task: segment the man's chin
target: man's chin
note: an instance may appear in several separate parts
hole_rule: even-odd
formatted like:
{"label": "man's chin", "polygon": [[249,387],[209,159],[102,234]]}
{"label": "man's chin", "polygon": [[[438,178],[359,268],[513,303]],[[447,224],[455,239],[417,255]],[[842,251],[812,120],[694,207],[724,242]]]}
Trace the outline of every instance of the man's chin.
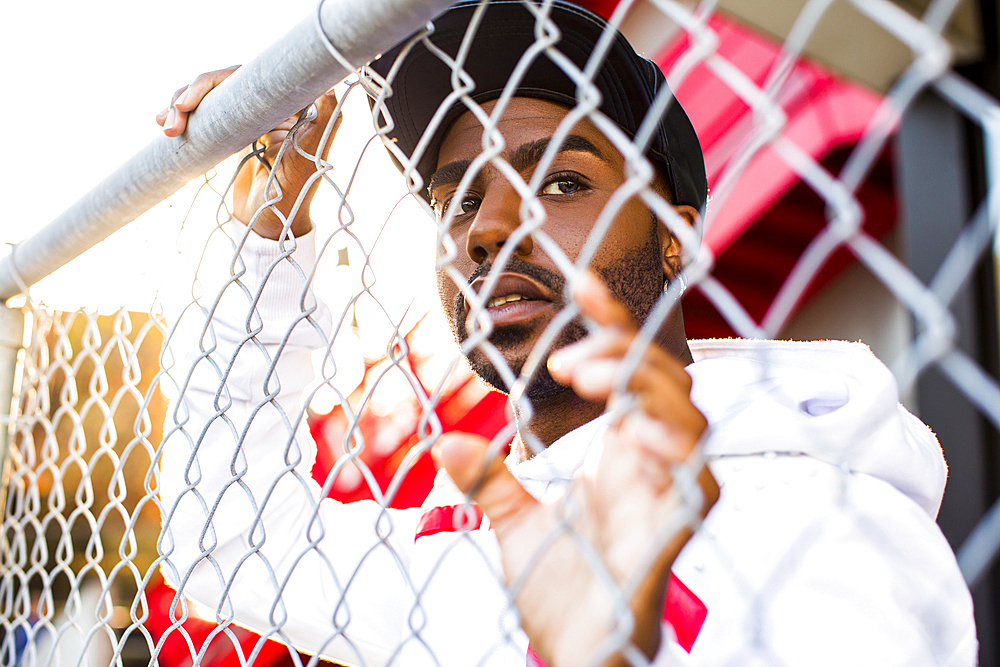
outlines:
{"label": "man's chin", "polygon": [[[537,334],[531,330],[514,327],[493,330],[489,340],[506,360],[515,378],[521,376],[526,358],[526,353],[515,354],[513,351],[536,339]],[[555,397],[571,389],[555,381],[547,370],[547,354],[527,384],[526,396],[533,402],[544,401]],[[510,389],[487,355],[482,350],[474,349],[467,356],[471,369],[482,379],[496,390],[509,395]],[[573,319],[558,335],[551,349],[559,349],[584,338],[587,332],[581,321]],[[464,329],[459,333],[464,335]]]}
{"label": "man's chin", "polygon": [[[543,362],[528,383],[525,394],[530,401],[535,402],[545,401],[571,390],[553,379]],[[499,392],[509,395],[510,389],[500,373],[486,355],[481,350],[474,350],[466,357],[473,372],[494,389]],[[520,377],[524,361],[512,365],[511,370],[515,377]]]}

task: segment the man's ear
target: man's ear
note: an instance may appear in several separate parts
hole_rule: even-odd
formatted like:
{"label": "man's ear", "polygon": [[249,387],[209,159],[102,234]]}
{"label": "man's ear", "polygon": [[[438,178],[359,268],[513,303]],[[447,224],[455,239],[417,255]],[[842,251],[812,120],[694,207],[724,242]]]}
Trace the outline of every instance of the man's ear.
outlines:
{"label": "man's ear", "polygon": [[[665,282],[671,280],[679,274],[682,269],[682,246],[677,236],[671,233],[669,226],[661,221],[658,227],[658,231]],[[682,220],[686,221],[689,226],[694,227],[699,217],[698,210],[689,205],[679,205],[673,207]]]}

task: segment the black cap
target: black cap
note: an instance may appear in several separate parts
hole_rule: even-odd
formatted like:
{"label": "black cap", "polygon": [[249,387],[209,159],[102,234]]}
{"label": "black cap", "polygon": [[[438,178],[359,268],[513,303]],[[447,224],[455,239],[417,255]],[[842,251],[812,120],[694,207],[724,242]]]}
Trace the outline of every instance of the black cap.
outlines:
{"label": "black cap", "polygon": [[[518,0],[498,0],[489,3],[463,68],[475,84],[469,95],[479,104],[499,97],[525,51],[536,43],[536,16]],[[384,101],[395,127],[387,135],[406,155],[412,156],[422,135],[447,97],[454,92],[451,69],[421,41],[416,41],[389,85],[394,93]],[[665,76],[655,63],[639,56],[619,32],[593,80],[602,97],[599,110],[619,125],[630,138],[635,136],[656,95],[667,87]],[[679,103],[673,99],[647,146],[646,155],[665,169],[675,203],[691,205],[703,213],[707,195],[707,181],[701,148],[695,131]],[[608,23],[591,11],[564,0],[553,1],[549,15],[562,35],[554,47],[583,71]],[[545,53],[538,54],[519,83],[516,94],[576,106],[578,85]],[[433,20],[434,31],[427,39],[454,59],[479,2],[466,0],[455,5]],[[453,122],[468,108],[457,100],[443,117],[416,167],[426,185],[435,169],[440,143]],[[386,79],[394,62],[409,42],[409,38],[371,63],[370,67]]]}

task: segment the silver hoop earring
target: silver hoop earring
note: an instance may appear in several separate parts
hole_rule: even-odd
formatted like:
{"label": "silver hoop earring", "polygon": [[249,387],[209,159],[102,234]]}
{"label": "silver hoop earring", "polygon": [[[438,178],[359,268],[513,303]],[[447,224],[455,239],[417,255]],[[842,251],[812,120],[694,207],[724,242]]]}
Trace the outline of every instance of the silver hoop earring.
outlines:
{"label": "silver hoop earring", "polygon": [[682,272],[676,275],[673,280],[669,280],[665,281],[663,291],[668,292],[670,285],[674,283],[675,281],[679,283],[679,287],[678,294],[683,294],[686,290],[688,286],[688,279],[685,273]]}

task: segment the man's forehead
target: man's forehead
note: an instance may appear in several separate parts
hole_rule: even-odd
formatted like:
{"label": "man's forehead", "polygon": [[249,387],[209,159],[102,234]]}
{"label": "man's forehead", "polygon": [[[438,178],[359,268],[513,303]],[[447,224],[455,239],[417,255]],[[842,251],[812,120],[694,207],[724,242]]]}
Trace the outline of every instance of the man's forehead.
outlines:
{"label": "man's forehead", "polygon": [[[569,111],[565,106],[544,100],[520,96],[509,99],[497,124],[524,123],[541,127],[559,123]],[[467,110],[461,114],[444,134],[442,144],[466,133],[474,133],[477,137],[482,135],[484,125],[472,110]],[[481,105],[483,111],[488,115],[492,115],[498,104],[498,100],[490,100]]]}
{"label": "man's forehead", "polygon": [[[515,149],[524,143],[550,139],[570,110],[563,105],[545,100],[518,96],[510,99],[495,127],[505,139],[505,150]],[[481,151],[484,126],[479,117],[471,111],[466,111],[454,122],[444,135],[438,153],[437,168],[455,160],[456,156],[464,158],[472,158]],[[586,134],[599,143],[603,137],[589,121],[583,120],[575,125],[571,131],[575,134]],[[483,109],[488,115],[494,112],[497,102],[493,100],[482,104]]]}

